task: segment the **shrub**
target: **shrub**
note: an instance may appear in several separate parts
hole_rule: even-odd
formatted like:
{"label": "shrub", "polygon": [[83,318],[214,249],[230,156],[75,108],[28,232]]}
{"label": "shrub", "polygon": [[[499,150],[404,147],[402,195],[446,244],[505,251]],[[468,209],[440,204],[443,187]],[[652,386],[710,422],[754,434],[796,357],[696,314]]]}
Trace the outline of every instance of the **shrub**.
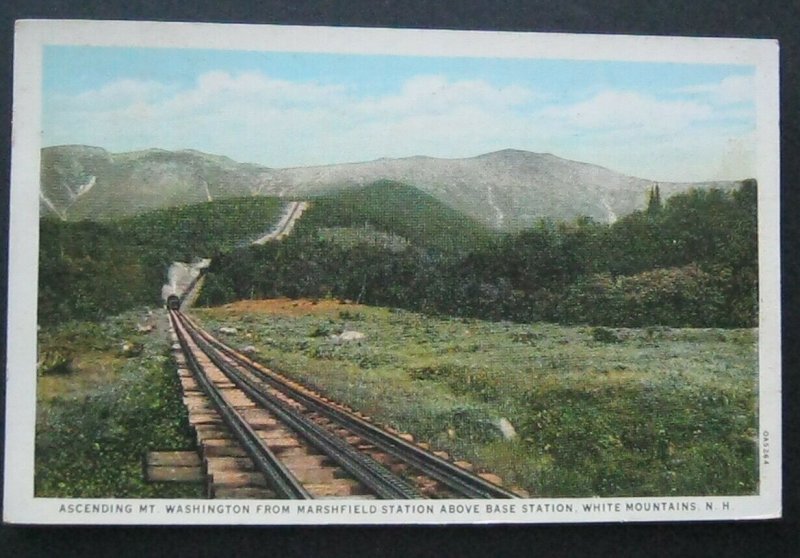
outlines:
{"label": "shrub", "polygon": [[315,338],[322,337],[329,337],[332,333],[331,327],[327,324],[323,323],[317,323],[312,329],[309,333],[309,337]]}
{"label": "shrub", "polygon": [[[755,416],[752,412],[752,397],[742,393],[700,388],[675,380],[659,385],[644,384],[608,385],[587,389],[553,384],[537,386],[523,396],[529,412],[516,428],[534,454],[552,458],[554,467],[547,482],[556,489],[554,495],[629,495],[668,494],[679,488],[682,494],[742,494],[756,490],[757,446],[748,433],[755,431]],[[707,467],[712,462],[725,462],[725,467]]]}
{"label": "shrub", "polygon": [[679,268],[656,269],[630,276],[620,276],[615,279],[606,274],[593,276],[577,283],[568,292],[562,310],[565,321],[574,323],[581,322],[611,326],[641,327],[655,325],[678,327],[710,327],[726,321],[726,305],[722,286],[715,277],[693,264]]}
{"label": "shrub", "polygon": [[592,337],[595,341],[603,343],[617,343],[621,340],[617,336],[615,332],[609,329],[602,327],[597,327],[592,330]]}
{"label": "shrub", "polygon": [[45,354],[40,358],[38,367],[40,375],[64,375],[73,373],[74,371],[72,358],[60,352],[50,352]]}
{"label": "shrub", "polygon": [[362,321],[363,317],[361,313],[357,312],[352,312],[347,310],[343,310],[338,313],[339,319],[347,321]]}

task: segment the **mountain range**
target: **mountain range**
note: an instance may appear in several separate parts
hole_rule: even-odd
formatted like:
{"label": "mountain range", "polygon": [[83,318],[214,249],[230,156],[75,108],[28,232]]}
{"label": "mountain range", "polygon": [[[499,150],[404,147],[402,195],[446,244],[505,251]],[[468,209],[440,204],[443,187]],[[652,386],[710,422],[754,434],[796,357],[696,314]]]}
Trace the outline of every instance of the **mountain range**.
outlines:
{"label": "mountain range", "polygon": [[[250,196],[277,196],[289,199],[309,199],[332,192],[356,188],[385,180],[404,183],[432,196],[450,207],[499,230],[514,230],[530,225],[539,219],[570,220],[582,215],[603,222],[611,222],[623,215],[645,207],[653,181],[629,176],[595,165],[565,159],[552,155],[509,149],[463,159],[446,159],[421,156],[322,166],[273,169],[191,150],[169,151],[156,149],[116,154],[97,147],[81,146],[56,146],[42,149],[40,203],[41,214],[53,214],[65,220],[93,219],[99,220],[142,213],[150,210],[226,198]],[[740,181],[686,183],[658,183],[662,199],[693,188],[716,188],[727,190],[739,187]]]}

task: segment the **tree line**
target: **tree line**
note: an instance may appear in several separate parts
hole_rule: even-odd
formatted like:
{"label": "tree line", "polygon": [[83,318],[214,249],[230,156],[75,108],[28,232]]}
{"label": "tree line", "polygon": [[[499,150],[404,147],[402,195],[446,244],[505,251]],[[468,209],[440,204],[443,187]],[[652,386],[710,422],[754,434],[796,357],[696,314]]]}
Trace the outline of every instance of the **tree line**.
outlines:
{"label": "tree line", "polygon": [[657,190],[651,192],[649,206],[608,225],[584,217],[571,222],[538,221],[532,228],[480,242],[470,251],[450,251],[412,244],[399,249],[368,243],[342,245],[308,227],[300,227],[284,241],[240,249],[216,257],[209,271],[200,303],[219,304],[242,298],[297,297],[334,297],[368,304],[392,306],[430,313],[498,320],[539,321],[637,327],[655,325],[679,327],[750,327],[757,324],[758,276],[757,251],[757,184],[749,179],[738,190],[697,189],[662,200]]}
{"label": "tree line", "polygon": [[167,270],[173,261],[191,261],[196,257],[214,255],[248,242],[264,232],[264,223],[276,222],[283,203],[280,199],[266,197],[223,200],[189,206],[158,210],[134,217],[100,222],[90,221],[64,222],[51,217],[41,218],[40,227],[38,318],[40,324],[49,324],[72,320],[97,320],[137,306],[161,304],[161,287],[166,282]]}

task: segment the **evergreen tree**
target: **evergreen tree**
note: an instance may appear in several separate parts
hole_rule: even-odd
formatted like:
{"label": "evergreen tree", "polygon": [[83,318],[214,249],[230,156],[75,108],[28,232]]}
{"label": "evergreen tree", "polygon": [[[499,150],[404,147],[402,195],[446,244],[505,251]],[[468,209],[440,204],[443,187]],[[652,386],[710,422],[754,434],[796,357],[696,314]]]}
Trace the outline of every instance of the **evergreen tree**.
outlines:
{"label": "evergreen tree", "polygon": [[647,212],[648,214],[653,215],[659,213],[662,207],[660,196],[660,191],[657,183],[651,187],[648,199]]}

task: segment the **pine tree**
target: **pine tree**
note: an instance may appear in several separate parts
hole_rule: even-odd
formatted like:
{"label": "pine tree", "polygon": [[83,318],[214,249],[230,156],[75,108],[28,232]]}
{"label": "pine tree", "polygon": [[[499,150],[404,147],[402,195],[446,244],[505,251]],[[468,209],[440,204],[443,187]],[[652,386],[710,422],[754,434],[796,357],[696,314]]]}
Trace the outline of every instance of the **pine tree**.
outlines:
{"label": "pine tree", "polygon": [[652,215],[659,213],[662,207],[660,196],[660,191],[657,183],[651,187],[648,198],[647,213]]}

